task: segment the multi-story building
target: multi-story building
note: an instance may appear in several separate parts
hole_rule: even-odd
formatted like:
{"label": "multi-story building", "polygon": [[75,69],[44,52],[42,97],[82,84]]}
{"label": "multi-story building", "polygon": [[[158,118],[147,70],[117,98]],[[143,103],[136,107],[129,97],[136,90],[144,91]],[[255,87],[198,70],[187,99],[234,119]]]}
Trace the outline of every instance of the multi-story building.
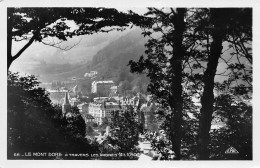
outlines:
{"label": "multi-story building", "polygon": [[110,89],[113,85],[114,87],[114,82],[112,81],[93,81],[92,84],[91,92],[94,93],[98,94],[98,96],[109,96],[109,95],[111,91]]}
{"label": "multi-story building", "polygon": [[112,113],[115,111],[121,110],[120,109],[120,105],[114,102],[105,102],[105,109],[104,107],[105,113],[105,117],[109,120],[107,121],[111,122]]}
{"label": "multi-story building", "polygon": [[85,123],[94,122],[95,122],[95,118],[91,115],[85,112],[81,113],[82,118],[84,119]]}
{"label": "multi-story building", "polygon": [[[94,98],[94,102],[88,104],[88,114],[92,115],[95,119],[95,122],[99,124],[102,124],[104,118],[107,118],[110,123],[112,117],[112,113],[115,111],[118,111],[125,112],[132,109],[132,110],[136,110],[139,112],[142,105],[147,103],[147,101],[144,95],[138,94],[136,94],[138,95],[132,98],[124,97],[98,97]],[[141,116],[139,113],[138,116],[137,120],[141,121]],[[147,112],[146,117],[148,117],[147,120],[151,120],[150,119]],[[83,110],[83,107],[79,106],[79,110],[81,107]],[[149,105],[148,104],[150,110],[150,103]]]}
{"label": "multi-story building", "polygon": [[107,118],[109,122],[111,121],[112,113],[113,111],[117,111],[121,109],[120,108],[119,104],[118,104],[114,102],[105,102],[103,103],[90,103],[88,109],[88,113],[91,115],[95,118],[95,122],[99,124],[102,124],[104,118]]}
{"label": "multi-story building", "polygon": [[101,124],[102,124],[102,118],[106,117],[105,116],[105,113],[103,105],[99,103],[89,103],[89,108],[88,110],[89,114],[93,116],[95,120],[96,123]]}
{"label": "multi-story building", "polygon": [[80,112],[84,112],[89,113],[88,110],[89,104],[87,103],[83,103],[78,105],[77,106]]}
{"label": "multi-story building", "polygon": [[95,117],[94,119],[93,115],[89,114],[89,103],[84,103],[77,105],[77,106],[81,115],[85,122],[86,123],[91,122],[95,122]]}

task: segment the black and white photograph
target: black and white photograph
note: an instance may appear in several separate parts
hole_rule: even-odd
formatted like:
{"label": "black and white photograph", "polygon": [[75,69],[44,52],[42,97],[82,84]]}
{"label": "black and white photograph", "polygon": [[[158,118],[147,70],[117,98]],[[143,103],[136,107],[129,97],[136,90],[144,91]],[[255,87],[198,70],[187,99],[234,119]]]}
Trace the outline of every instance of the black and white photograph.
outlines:
{"label": "black and white photograph", "polygon": [[149,5],[137,7],[99,6],[21,6],[13,4],[5,7],[6,27],[2,41],[7,46],[1,54],[6,58],[3,70],[7,84],[3,86],[7,95],[3,95],[7,105],[2,112],[6,113],[5,132],[6,141],[5,145],[6,151],[4,159],[8,161],[53,160],[87,160],[91,162],[109,161],[154,162],[163,162],[173,166],[178,161],[251,161],[255,160],[254,147],[258,143],[254,141],[255,134],[253,120],[257,111],[253,110],[253,50],[257,48],[253,46],[253,13],[255,9],[251,6],[217,7],[213,6],[205,7]]}

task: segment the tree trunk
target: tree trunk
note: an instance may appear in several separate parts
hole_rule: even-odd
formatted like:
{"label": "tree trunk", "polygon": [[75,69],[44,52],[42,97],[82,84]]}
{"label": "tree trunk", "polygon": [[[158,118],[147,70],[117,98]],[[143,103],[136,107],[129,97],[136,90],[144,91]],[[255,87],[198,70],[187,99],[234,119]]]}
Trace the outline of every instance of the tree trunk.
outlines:
{"label": "tree trunk", "polygon": [[216,9],[211,9],[211,19],[214,26],[212,30],[212,41],[210,49],[210,54],[208,60],[207,68],[204,74],[203,80],[204,84],[204,91],[201,99],[201,103],[202,107],[200,110],[199,133],[198,141],[199,149],[199,159],[201,160],[205,160],[209,159],[209,151],[208,146],[210,141],[210,137],[209,130],[210,132],[213,110],[214,96],[213,92],[214,86],[214,80],[218,64],[218,59],[220,58],[222,49],[222,41],[224,37],[224,34],[223,23],[221,19],[221,11]]}
{"label": "tree trunk", "polygon": [[12,32],[13,22],[13,18],[14,8],[8,8],[7,11],[7,18],[8,16],[7,21],[7,72],[10,67],[12,62],[13,62],[12,53]]}
{"label": "tree trunk", "polygon": [[34,34],[28,42],[28,43],[23,46],[16,55],[13,56],[12,53],[12,39],[13,19],[14,8],[8,8],[7,13],[8,13],[7,17],[7,71],[8,71],[13,61],[17,59],[34,41],[36,38],[36,36],[39,36],[40,29],[34,31],[33,34]]}
{"label": "tree trunk", "polygon": [[13,59],[11,59],[12,55],[8,55],[7,58],[7,71],[8,71],[13,61]]}
{"label": "tree trunk", "polygon": [[178,8],[176,16],[173,21],[175,27],[173,39],[174,43],[173,51],[173,55],[170,61],[172,69],[171,73],[172,75],[172,80],[170,101],[169,103],[171,107],[172,112],[171,116],[170,127],[171,130],[170,137],[172,144],[172,150],[174,151],[175,155],[175,160],[180,160],[181,158],[181,151],[180,153],[181,145],[181,141],[182,135],[181,137],[182,111],[183,107],[182,88],[182,61],[184,54],[182,42],[183,40],[183,33],[185,29],[184,14],[185,16],[186,9],[182,8]]}

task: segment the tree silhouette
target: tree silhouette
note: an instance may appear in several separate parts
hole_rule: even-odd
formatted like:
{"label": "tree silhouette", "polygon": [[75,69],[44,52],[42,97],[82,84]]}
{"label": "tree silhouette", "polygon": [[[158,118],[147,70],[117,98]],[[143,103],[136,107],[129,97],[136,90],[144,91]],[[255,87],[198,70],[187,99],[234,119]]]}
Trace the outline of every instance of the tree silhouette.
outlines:
{"label": "tree silhouette", "polygon": [[136,159],[136,155],[130,155],[128,154],[134,153],[138,153],[138,142],[139,134],[141,130],[141,125],[135,120],[136,116],[136,115],[132,110],[128,110],[124,112],[120,111],[115,111],[112,115],[110,126],[111,128],[111,136],[108,137],[108,142],[112,144],[115,148],[113,152],[118,154],[122,153],[122,156],[119,156],[119,159]]}
{"label": "tree silhouette", "polygon": [[[186,28],[184,20],[186,13],[186,9],[181,8],[177,8],[175,12],[171,7],[170,12],[161,11],[155,8],[150,8],[146,15],[151,15],[153,18],[153,23],[148,30],[144,31],[144,36],[151,36],[146,45],[147,49],[145,52],[147,54],[147,58],[141,57],[138,62],[130,61],[129,63],[131,67],[132,72],[146,73],[151,80],[150,84],[148,86],[148,91],[155,95],[155,99],[166,107],[170,107],[171,111],[168,117],[170,121],[170,132],[169,132],[172,144],[172,149],[175,153],[176,156],[175,159],[181,159],[180,147],[181,149],[181,131],[183,103],[182,92],[183,65],[182,61],[185,53],[183,43],[184,38],[183,34]],[[156,35],[151,35],[154,33]]]}
{"label": "tree silhouette", "polygon": [[[200,111],[200,120],[199,137],[198,141],[199,145],[199,158],[204,160],[209,158],[209,152],[208,145],[210,141],[210,137],[209,130],[210,132],[213,110],[214,96],[213,92],[214,88],[214,79],[216,75],[217,67],[219,63],[219,59],[221,58],[223,49],[223,42],[227,41],[231,42],[233,48],[237,48],[239,46],[243,46],[245,42],[250,42],[252,25],[250,17],[250,9],[219,9],[211,8],[210,11],[209,18],[210,34],[212,37],[212,42],[207,44],[211,46],[210,47],[208,56],[207,61],[207,67],[204,73],[203,77],[203,81],[204,85],[203,94],[201,98],[201,103],[202,107]],[[242,54],[236,52],[237,54],[237,60],[240,66],[232,66],[231,73],[229,80],[230,85],[232,81],[236,81],[239,78],[247,82],[248,87],[251,88],[250,77],[250,67],[248,72],[246,72],[245,63],[245,59],[242,64],[241,62],[243,59],[238,57],[245,57],[250,63],[252,60],[252,56],[249,51]],[[238,77],[238,71],[236,72],[233,70],[236,69],[244,71],[246,73],[240,73],[241,77]],[[242,39],[246,41],[238,40],[235,43],[229,40],[230,39],[239,39],[244,38]],[[227,64],[227,68],[230,68],[230,66],[222,56],[222,60]],[[245,21],[244,18],[249,18],[249,20]],[[234,78],[233,76],[237,76]]]}
{"label": "tree silhouette", "polygon": [[[230,9],[216,8],[212,9],[200,8],[193,8],[189,9],[185,16],[185,28],[182,33],[177,31],[179,26],[183,24],[182,22],[177,22],[178,14],[173,9],[163,10],[150,8],[147,15],[152,14],[153,20],[153,26],[144,27],[143,35],[151,37],[146,46],[146,52],[147,56],[142,56],[138,62],[129,62],[132,72],[145,73],[151,80],[148,89],[155,97],[158,102],[168,109],[167,107],[171,107],[172,114],[175,114],[172,126],[166,126],[176,135],[181,131],[181,126],[182,117],[184,111],[179,108],[180,113],[173,113],[178,109],[176,105],[183,106],[183,99],[185,94],[189,94],[189,96],[200,98],[202,107],[200,111],[200,125],[198,141],[199,149],[199,159],[209,159],[209,153],[208,145],[210,141],[210,132],[213,110],[214,96],[213,92],[216,86],[228,89],[235,87],[238,92],[249,93],[252,91],[252,70],[251,66],[252,60],[251,44],[252,36],[252,11],[248,8],[238,8]],[[176,137],[172,136],[173,149],[179,160],[178,150],[174,149],[174,145],[181,144],[177,142],[181,136]],[[221,83],[214,81],[216,75],[224,76],[226,80]],[[224,64],[223,72],[216,74],[218,66],[220,62]],[[177,45],[182,52],[175,53]],[[164,116],[171,121],[171,116]],[[181,43],[178,37],[183,39]],[[178,54],[177,58],[172,54]],[[177,34],[171,32],[178,32]]]}
{"label": "tree silhouette", "polygon": [[[252,160],[252,107],[250,103],[245,99],[241,100],[241,96],[235,93],[224,93],[219,95],[219,96],[215,98],[214,109],[214,116],[220,120],[225,126],[221,127],[222,128],[210,131],[212,141],[211,139],[209,146],[210,152],[210,159],[231,159],[248,160]],[[238,150],[239,154],[232,157],[224,152],[231,146]]]}
{"label": "tree silhouette", "polygon": [[[39,82],[34,76],[27,76],[21,77],[16,73],[8,72],[8,84],[7,91],[8,89],[7,100],[7,133],[8,141],[7,145],[8,159],[24,159],[23,157],[14,157],[14,153],[35,152],[79,152],[96,153],[85,137],[86,129],[86,125],[77,108],[72,108],[70,117],[64,117],[62,114],[61,107],[56,105],[52,105],[47,92],[38,86]],[[30,157],[25,159],[53,159],[52,157],[45,156],[47,157]]]}

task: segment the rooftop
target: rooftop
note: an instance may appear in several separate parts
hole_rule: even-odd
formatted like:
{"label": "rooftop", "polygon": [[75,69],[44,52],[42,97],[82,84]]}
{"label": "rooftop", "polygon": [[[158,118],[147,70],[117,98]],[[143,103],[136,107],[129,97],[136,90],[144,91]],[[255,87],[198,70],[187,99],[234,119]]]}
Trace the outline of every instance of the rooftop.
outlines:
{"label": "rooftop", "polygon": [[115,86],[113,86],[109,89],[117,89],[119,87]]}
{"label": "rooftop", "polygon": [[109,83],[113,84],[114,83],[111,79],[110,81],[95,81],[92,83],[100,84],[105,83]]}

